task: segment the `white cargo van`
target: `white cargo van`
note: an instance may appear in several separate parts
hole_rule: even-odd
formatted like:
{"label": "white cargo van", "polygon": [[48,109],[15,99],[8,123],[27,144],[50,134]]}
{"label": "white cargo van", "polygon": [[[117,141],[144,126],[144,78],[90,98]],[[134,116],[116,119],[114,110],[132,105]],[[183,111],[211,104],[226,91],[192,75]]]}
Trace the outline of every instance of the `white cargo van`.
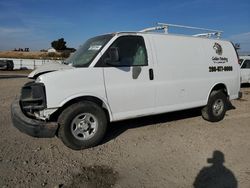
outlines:
{"label": "white cargo van", "polygon": [[240,64],[241,62],[240,70],[241,80],[241,84],[246,84],[248,83],[249,85],[250,81],[250,56],[240,56]]}
{"label": "white cargo van", "polygon": [[144,30],[140,32],[119,32],[95,37],[90,39],[72,56],[66,61],[66,65],[45,66],[32,72],[29,76],[33,81],[25,84],[21,92],[21,96],[12,105],[12,116],[13,124],[21,131],[36,137],[51,137],[58,135],[65,145],[73,149],[81,149],[98,145],[104,136],[108,123],[133,118],[198,107],[202,107],[202,115],[205,120],[216,122],[223,119],[227,108],[227,101],[239,98],[240,84],[240,77],[238,59],[234,47],[230,42],[218,39],[206,38],[213,35],[219,36],[220,32],[210,33],[192,36],[173,35],[165,33],[153,32],[163,28],[165,32],[170,25],[162,24],[157,27]]}

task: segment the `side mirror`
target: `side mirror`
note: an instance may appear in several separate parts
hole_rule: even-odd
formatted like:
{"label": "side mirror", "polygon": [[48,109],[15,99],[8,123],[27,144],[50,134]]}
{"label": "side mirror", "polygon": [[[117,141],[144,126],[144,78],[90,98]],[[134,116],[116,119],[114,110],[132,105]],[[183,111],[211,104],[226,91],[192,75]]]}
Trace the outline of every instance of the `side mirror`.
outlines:
{"label": "side mirror", "polygon": [[119,60],[119,55],[118,48],[116,47],[111,47],[108,51],[108,57],[105,58],[104,61],[106,64],[114,65],[118,64]]}
{"label": "side mirror", "polygon": [[111,47],[109,51],[110,59],[111,62],[118,62],[119,60],[119,55],[118,48],[116,47]]}

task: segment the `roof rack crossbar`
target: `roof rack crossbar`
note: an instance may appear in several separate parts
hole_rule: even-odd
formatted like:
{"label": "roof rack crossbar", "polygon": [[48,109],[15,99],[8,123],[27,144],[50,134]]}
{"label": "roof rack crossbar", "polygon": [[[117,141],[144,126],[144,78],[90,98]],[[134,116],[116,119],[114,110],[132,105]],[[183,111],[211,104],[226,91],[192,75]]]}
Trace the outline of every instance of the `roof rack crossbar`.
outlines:
{"label": "roof rack crossbar", "polygon": [[160,30],[165,30],[166,28],[166,26],[158,26],[154,27],[146,28],[140,31],[141,32],[146,32]]}
{"label": "roof rack crossbar", "polygon": [[164,23],[157,23],[158,26],[154,27],[147,28],[140,31],[141,32],[147,32],[151,31],[164,30],[165,33],[168,34],[168,31],[169,27],[176,27],[181,28],[190,29],[206,31],[209,33],[203,33],[194,35],[192,36],[199,37],[204,37],[211,38],[209,37],[215,36],[219,39],[221,36],[223,32],[223,31],[211,29],[197,27],[181,25],[172,24]]}
{"label": "roof rack crossbar", "polygon": [[209,33],[202,33],[193,35],[191,36],[198,37],[202,37],[211,38],[213,36],[217,37],[219,39],[221,37],[221,33],[215,32],[211,32]]}
{"label": "roof rack crossbar", "polygon": [[200,30],[214,32],[222,33],[223,31],[211,29],[196,27],[191,26],[179,25],[174,24],[162,23],[157,23],[157,25],[164,26],[172,27],[176,27],[190,29]]}

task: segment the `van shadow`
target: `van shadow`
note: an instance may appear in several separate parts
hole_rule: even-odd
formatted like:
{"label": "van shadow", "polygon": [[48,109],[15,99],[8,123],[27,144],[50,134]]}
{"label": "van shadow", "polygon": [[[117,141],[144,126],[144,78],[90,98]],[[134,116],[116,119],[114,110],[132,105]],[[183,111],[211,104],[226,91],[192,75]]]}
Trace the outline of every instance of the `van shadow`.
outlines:
{"label": "van shadow", "polygon": [[237,188],[238,184],[237,180],[234,175],[233,172],[223,165],[225,161],[224,155],[220,150],[219,152],[218,150],[213,152],[213,156],[212,158],[208,158],[207,161],[212,166],[208,166],[201,169],[196,178],[193,184],[194,188]]}
{"label": "van shadow", "polygon": [[194,109],[186,110],[175,112],[166,113],[158,115],[154,115],[143,117],[127,120],[116,122],[110,123],[105,137],[102,143],[103,144],[104,144],[117,137],[126,131],[130,129],[132,129],[147,126],[152,126],[155,124],[170,122],[178,120],[191,118],[194,117],[201,116],[201,108],[196,108]]}
{"label": "van shadow", "polygon": [[[102,143],[103,144],[104,144],[117,137],[123,133],[124,132],[130,129],[142,127],[147,126],[153,126],[154,124],[165,123],[179,120],[191,118],[201,116],[201,107],[197,108],[167,113],[156,115],[147,116],[133,119],[125,120],[117,122],[110,123],[105,137]],[[227,106],[227,111],[236,109],[229,100]]]}

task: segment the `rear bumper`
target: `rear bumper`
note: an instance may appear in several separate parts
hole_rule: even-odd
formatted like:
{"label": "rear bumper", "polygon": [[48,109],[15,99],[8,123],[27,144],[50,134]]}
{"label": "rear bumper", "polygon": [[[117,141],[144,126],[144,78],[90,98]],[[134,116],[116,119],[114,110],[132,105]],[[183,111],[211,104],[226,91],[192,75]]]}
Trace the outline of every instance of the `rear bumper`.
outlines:
{"label": "rear bumper", "polygon": [[19,102],[20,101],[16,99],[12,104],[11,107],[11,115],[12,121],[14,126],[22,132],[34,137],[47,138],[54,137],[56,133],[58,126],[58,124],[54,122],[46,122],[33,119],[32,119],[28,117],[22,112]]}

